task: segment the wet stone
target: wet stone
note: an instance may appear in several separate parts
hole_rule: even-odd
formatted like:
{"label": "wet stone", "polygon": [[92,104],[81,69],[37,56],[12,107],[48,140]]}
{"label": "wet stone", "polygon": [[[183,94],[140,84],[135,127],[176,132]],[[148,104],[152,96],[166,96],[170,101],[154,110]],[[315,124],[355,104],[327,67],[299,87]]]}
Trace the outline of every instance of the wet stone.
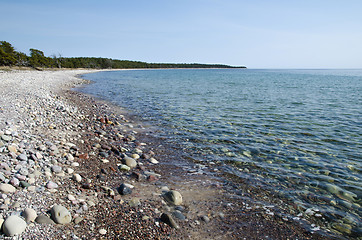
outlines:
{"label": "wet stone", "polygon": [[169,203],[173,205],[181,205],[182,203],[182,198],[181,194],[177,191],[173,190],[166,192],[164,195],[165,200]]}
{"label": "wet stone", "polygon": [[102,181],[106,181],[106,177],[102,174],[98,174],[100,175],[97,175],[97,179],[101,180]]}
{"label": "wet stone", "polygon": [[179,227],[175,221],[170,214],[166,213],[163,213],[161,216],[161,221],[167,224],[173,228],[174,228],[178,229]]}
{"label": "wet stone", "polygon": [[181,220],[185,220],[187,218],[179,211],[176,211],[172,212],[172,215],[176,218]]}
{"label": "wet stone", "polygon": [[100,157],[106,158],[110,155],[106,152],[103,152],[103,151],[99,153]]}
{"label": "wet stone", "polygon": [[122,183],[118,189],[117,189],[120,194],[123,195],[127,195],[132,193],[132,189],[128,187],[124,184]]}

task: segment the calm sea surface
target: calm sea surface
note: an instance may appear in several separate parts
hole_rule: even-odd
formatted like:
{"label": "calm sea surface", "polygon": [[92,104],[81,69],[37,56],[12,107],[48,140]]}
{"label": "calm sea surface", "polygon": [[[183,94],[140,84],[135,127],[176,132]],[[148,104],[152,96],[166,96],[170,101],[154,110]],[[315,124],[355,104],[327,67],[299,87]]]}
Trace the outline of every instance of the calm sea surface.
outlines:
{"label": "calm sea surface", "polygon": [[333,229],[343,232],[361,231],[362,199],[362,70],[260,70],[238,69],[181,69],[179,70],[139,70],[103,72],[88,74],[83,77],[95,81],[81,90],[119,105],[138,115],[146,122],[162,130],[160,134],[165,134],[170,141],[178,141],[195,159],[203,161],[224,162],[233,169],[233,174],[245,179],[254,179],[253,184],[272,191],[288,199],[297,206],[301,213],[323,219]]}

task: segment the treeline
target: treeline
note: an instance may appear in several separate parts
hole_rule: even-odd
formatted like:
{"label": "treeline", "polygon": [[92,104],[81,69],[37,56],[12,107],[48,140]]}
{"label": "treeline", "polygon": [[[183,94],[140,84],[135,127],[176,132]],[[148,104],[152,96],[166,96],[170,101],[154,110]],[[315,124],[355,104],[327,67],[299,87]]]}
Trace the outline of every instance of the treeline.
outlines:
{"label": "treeline", "polygon": [[0,66],[16,66],[31,67],[36,69],[43,68],[81,68],[104,69],[122,69],[145,68],[246,68],[244,67],[237,67],[219,64],[200,64],[196,63],[190,64],[180,63],[149,63],[137,61],[120,60],[107,58],[83,57],[62,57],[60,54],[49,57],[45,56],[42,51],[35,49],[29,49],[30,54],[29,56],[21,52],[16,51],[14,47],[8,42],[4,41],[0,41]]}

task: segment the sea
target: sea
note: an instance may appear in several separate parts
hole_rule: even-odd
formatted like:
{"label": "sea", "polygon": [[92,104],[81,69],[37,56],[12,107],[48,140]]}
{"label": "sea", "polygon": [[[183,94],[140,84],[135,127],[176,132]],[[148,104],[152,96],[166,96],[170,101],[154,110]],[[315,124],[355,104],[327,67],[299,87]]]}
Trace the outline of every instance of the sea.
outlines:
{"label": "sea", "polygon": [[84,93],[90,94],[118,105],[137,116],[147,125],[159,129],[155,134],[179,145],[196,161],[220,163],[228,167],[231,174],[261,189],[272,192],[296,206],[301,216],[319,219],[330,229],[346,235],[361,235],[362,195],[362,70],[300,69],[287,70],[253,69],[151,69],[141,70],[105,71],[83,75],[84,78],[94,82],[80,89]]}

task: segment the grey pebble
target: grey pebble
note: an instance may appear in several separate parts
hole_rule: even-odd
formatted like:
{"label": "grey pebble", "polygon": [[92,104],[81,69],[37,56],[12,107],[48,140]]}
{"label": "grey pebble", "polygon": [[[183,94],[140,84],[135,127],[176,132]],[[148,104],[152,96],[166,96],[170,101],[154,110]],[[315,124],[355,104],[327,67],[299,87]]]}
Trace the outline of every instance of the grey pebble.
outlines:
{"label": "grey pebble", "polygon": [[35,219],[35,223],[36,222],[40,224],[54,224],[54,221],[52,219],[45,215],[40,215]]}

